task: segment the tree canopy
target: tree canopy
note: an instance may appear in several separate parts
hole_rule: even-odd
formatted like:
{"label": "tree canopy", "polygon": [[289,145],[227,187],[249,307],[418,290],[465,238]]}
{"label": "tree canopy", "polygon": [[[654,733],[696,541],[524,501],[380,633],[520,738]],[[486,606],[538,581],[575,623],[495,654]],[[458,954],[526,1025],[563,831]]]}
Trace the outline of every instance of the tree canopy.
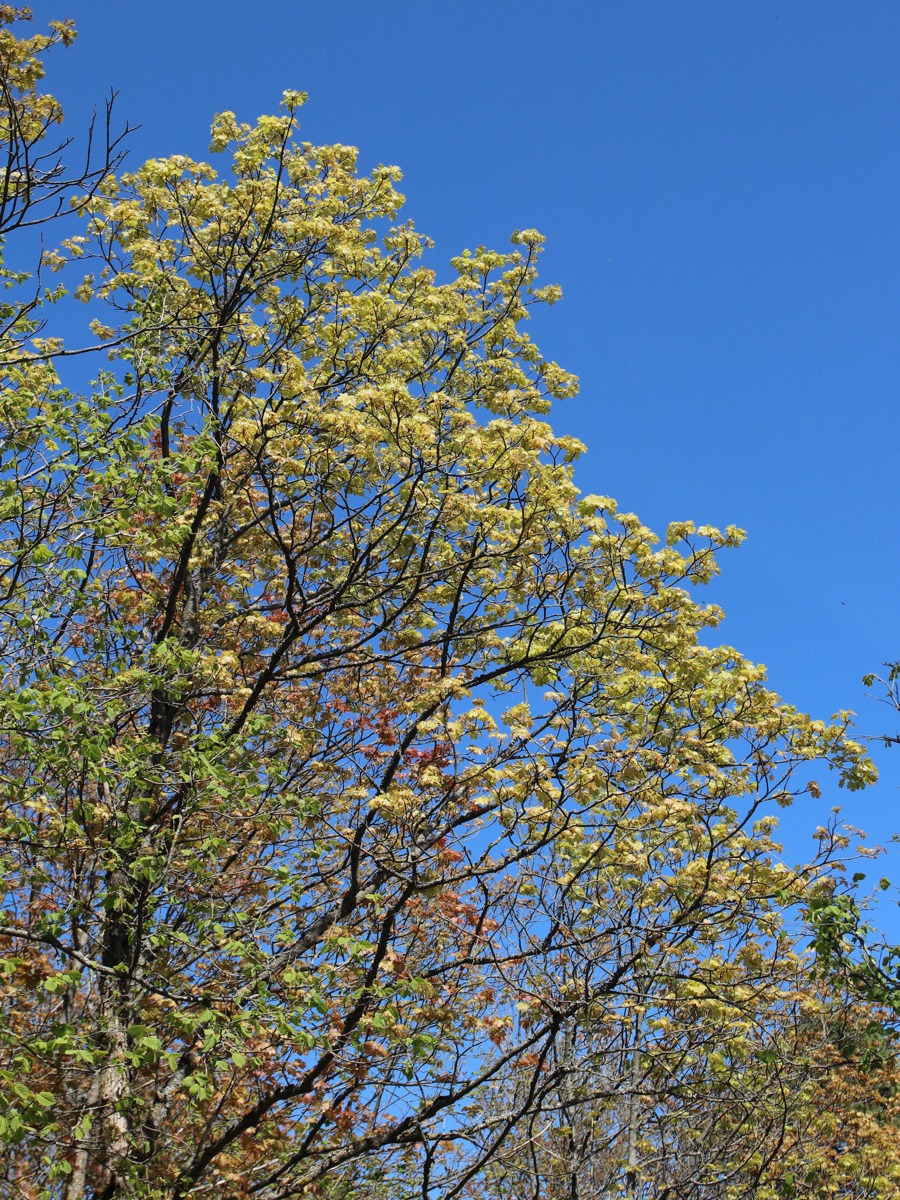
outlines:
{"label": "tree canopy", "polygon": [[[816,859],[788,868],[775,841],[776,809],[810,786],[806,763],[828,764],[851,789],[872,775],[843,718],[828,725],[793,710],[767,687],[763,671],[712,635],[721,613],[695,596],[741,531],[675,523],[662,541],[607,497],[580,495],[572,469],[582,447],[547,424],[549,405],[574,393],[575,379],[540,353],[524,327],[531,307],[556,301],[559,289],[535,285],[540,235],[516,232],[509,250],[463,252],[445,278],[425,264],[429,242],[401,217],[396,168],[360,173],[355,149],[298,141],[299,92],[251,127],[225,112],[213,120],[213,166],[178,155],[122,173],[112,138],[102,172],[77,178],[33,165],[59,108],[41,89],[43,53],[72,29],[27,41],[0,8],[0,50],[6,69],[0,118],[11,149],[3,184],[7,232],[72,195],[83,221],[42,254],[43,269],[75,273],[94,339],[93,381],[53,328],[59,291],[7,265],[1,336],[0,832],[4,1011],[0,1023],[0,1192],[30,1200],[340,1197],[668,1197],[889,1196],[899,1177],[895,1154],[840,1172],[848,1135],[833,1115],[851,1093],[878,1128],[893,1128],[894,1050],[874,1005],[850,1013],[842,995],[813,978],[792,922],[812,897],[829,895],[845,834],[823,829]],[[845,1058],[860,1077],[833,1073]]]}

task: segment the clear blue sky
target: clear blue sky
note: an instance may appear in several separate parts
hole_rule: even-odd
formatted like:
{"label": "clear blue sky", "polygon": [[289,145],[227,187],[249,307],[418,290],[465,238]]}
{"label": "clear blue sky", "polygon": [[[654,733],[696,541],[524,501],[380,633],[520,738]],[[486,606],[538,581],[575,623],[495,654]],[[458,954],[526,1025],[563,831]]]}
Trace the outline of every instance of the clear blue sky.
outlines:
{"label": "clear blue sky", "polygon": [[[156,0],[151,6],[119,0],[43,0],[33,5],[37,20],[73,15],[80,41],[54,63],[50,81],[74,120],[115,87],[120,117],[143,125],[132,141],[133,160],[176,152],[205,157],[211,114],[227,107],[246,120],[274,110],[285,87],[309,91],[301,137],[358,145],[364,166],[394,162],[404,169],[407,215],[436,240],[435,263],[478,243],[503,244],[514,227],[538,227],[548,239],[543,276],[564,286],[564,302],[543,316],[535,333],[544,352],[581,376],[581,396],[558,407],[553,424],[588,442],[577,478],[584,491],[610,494],[656,528],[681,518],[746,527],[748,543],[726,557],[713,596],[729,613],[721,636],[769,668],[772,685],[791,702],[823,717],[844,706],[858,710],[861,732],[895,731],[899,722],[861,688],[861,675],[900,653],[900,556],[897,552],[900,358],[900,7],[896,0],[474,0]],[[900,753],[877,753],[883,781],[863,798],[826,793],[794,810],[786,827],[791,858],[809,853],[808,830],[834,802],[879,840],[900,829]]]}

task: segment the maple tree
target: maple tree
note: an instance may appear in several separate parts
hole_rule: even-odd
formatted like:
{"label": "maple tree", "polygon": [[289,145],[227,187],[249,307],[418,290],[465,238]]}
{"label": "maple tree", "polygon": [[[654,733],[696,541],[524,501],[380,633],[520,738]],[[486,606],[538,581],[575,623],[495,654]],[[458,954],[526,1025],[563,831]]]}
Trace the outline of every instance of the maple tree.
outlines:
{"label": "maple tree", "polygon": [[[580,495],[572,478],[579,442],[554,435],[545,418],[551,402],[574,394],[574,378],[542,357],[522,325],[532,305],[555,302],[559,289],[536,287],[537,233],[517,232],[510,250],[462,253],[444,283],[422,262],[428,240],[402,221],[395,168],[359,173],[354,149],[295,141],[300,93],[286,94],[281,112],[247,127],[225,112],[212,125],[221,170],[179,155],[94,181],[78,204],[87,223],[44,256],[46,267],[78,271],[101,363],[89,388],[65,382],[65,346],[41,324],[56,293],[16,300],[27,279],[10,271],[2,335],[0,817],[2,986],[0,1135],[6,1143],[0,1187],[27,1200],[451,1196],[522,1195],[528,1171],[551,1196],[555,1162],[595,1163],[598,1195],[752,1195],[780,1146],[803,960],[783,913],[821,894],[843,835],[825,830],[817,859],[794,869],[780,860],[772,809],[808,785],[798,766],[823,759],[853,788],[872,775],[844,720],[824,725],[779,702],[759,668],[707,636],[722,614],[693,595],[741,532],[675,523],[663,542],[608,498]],[[0,8],[3,55],[22,66],[2,96],[10,143],[56,105],[39,91],[45,42],[15,37],[11,8]],[[43,193],[24,195],[8,169],[6,193],[31,207]]]}

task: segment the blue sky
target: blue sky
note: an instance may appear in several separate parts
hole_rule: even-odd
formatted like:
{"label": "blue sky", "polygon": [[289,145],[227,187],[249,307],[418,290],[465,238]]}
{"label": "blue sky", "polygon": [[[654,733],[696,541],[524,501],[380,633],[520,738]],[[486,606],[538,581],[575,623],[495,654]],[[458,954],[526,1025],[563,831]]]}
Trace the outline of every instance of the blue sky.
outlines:
{"label": "blue sky", "polygon": [[[156,0],[151,7],[121,0],[33,3],[36,19],[73,15],[81,33],[75,49],[58,55],[49,78],[74,123],[115,87],[120,118],[143,124],[132,140],[132,160],[178,152],[205,158],[211,114],[227,107],[245,121],[274,110],[285,87],[309,91],[300,134],[305,140],[357,144],[363,166],[394,162],[403,168],[408,216],[435,240],[434,265],[477,243],[503,245],[514,228],[537,227],[548,239],[542,276],[563,286],[564,302],[541,317],[533,331],[544,352],[581,377],[581,396],[558,407],[553,425],[589,444],[577,476],[584,491],[610,494],[658,529],[674,518],[744,526],[746,546],[727,555],[711,596],[728,611],[721,637],[769,668],[771,683],[787,700],[819,716],[853,707],[862,733],[896,732],[900,721],[861,688],[861,675],[900,655],[900,557],[897,553],[900,354],[900,7],[895,0],[451,0],[242,0]],[[863,797],[826,792],[793,810],[785,825],[790,858],[810,853],[809,831],[832,803],[881,841],[900,828],[900,752],[875,751],[883,781]]]}

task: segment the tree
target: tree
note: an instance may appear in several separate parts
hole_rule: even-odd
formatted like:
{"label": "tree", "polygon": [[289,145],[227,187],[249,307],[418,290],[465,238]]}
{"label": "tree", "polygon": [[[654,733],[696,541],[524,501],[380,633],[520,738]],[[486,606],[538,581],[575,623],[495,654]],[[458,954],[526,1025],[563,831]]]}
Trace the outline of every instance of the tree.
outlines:
{"label": "tree", "polygon": [[[891,886],[891,881],[883,876],[869,895],[863,895],[860,890],[866,879],[865,872],[856,872],[850,881],[837,886],[837,881],[810,900],[807,914],[812,936],[811,943],[819,973],[837,989],[854,995],[863,1001],[889,1010],[896,1015],[900,1012],[900,946],[891,945],[864,916]],[[879,684],[883,694],[880,699],[895,711],[900,711],[900,662],[885,663],[885,677],[871,673],[863,677],[863,683],[867,688]],[[881,741],[888,747],[898,744],[900,737],[888,733],[869,740]]]}
{"label": "tree", "polygon": [[[89,268],[77,289],[107,358],[88,389],[65,384],[61,341],[37,335],[40,310],[22,301],[3,337],[2,695],[0,709],[2,904],[4,1194],[65,1199],[476,1196],[503,1184],[498,1167],[547,1132],[595,1080],[614,1145],[606,1193],[637,1195],[639,1117],[685,1093],[710,1094],[719,1072],[703,1022],[747,1041],[748,1006],[774,1030],[797,967],[781,911],[815,892],[841,839],[826,833],[817,860],[793,870],[779,862],[772,809],[806,786],[796,767],[823,758],[854,788],[872,772],[842,719],[830,727],[795,712],[766,688],[762,669],[703,638],[721,616],[690,593],[714,575],[716,550],[740,542],[740,530],[672,525],[664,544],[606,497],[579,497],[571,472],[580,444],[551,433],[548,404],[575,391],[574,379],[542,357],[522,326],[531,305],[556,301],[558,289],[534,286],[539,235],[516,233],[511,251],[463,253],[444,283],[420,262],[429,243],[399,216],[395,168],[359,175],[353,149],[294,142],[300,94],[286,94],[281,114],[246,127],[227,112],[214,121],[212,151],[229,157],[223,172],[180,155],[104,181],[82,204],[89,225],[51,257]],[[15,97],[22,112],[40,112],[36,71]]]}
{"label": "tree", "polygon": [[720,987],[686,987],[678,999],[672,996],[635,1014],[631,1039],[618,1038],[609,1021],[591,1023],[580,1035],[592,1043],[570,1053],[571,1067],[560,1074],[557,1092],[488,1165],[485,1198],[575,1200],[623,1196],[643,1200],[788,1200],[839,1197],[843,1200],[887,1200],[897,1194],[900,1172],[897,1132],[900,1121],[896,1023],[891,1014],[811,979],[808,961],[793,957],[794,977],[788,980],[789,956],[778,965],[781,978],[776,998],[764,988],[743,987],[723,1004]]}

